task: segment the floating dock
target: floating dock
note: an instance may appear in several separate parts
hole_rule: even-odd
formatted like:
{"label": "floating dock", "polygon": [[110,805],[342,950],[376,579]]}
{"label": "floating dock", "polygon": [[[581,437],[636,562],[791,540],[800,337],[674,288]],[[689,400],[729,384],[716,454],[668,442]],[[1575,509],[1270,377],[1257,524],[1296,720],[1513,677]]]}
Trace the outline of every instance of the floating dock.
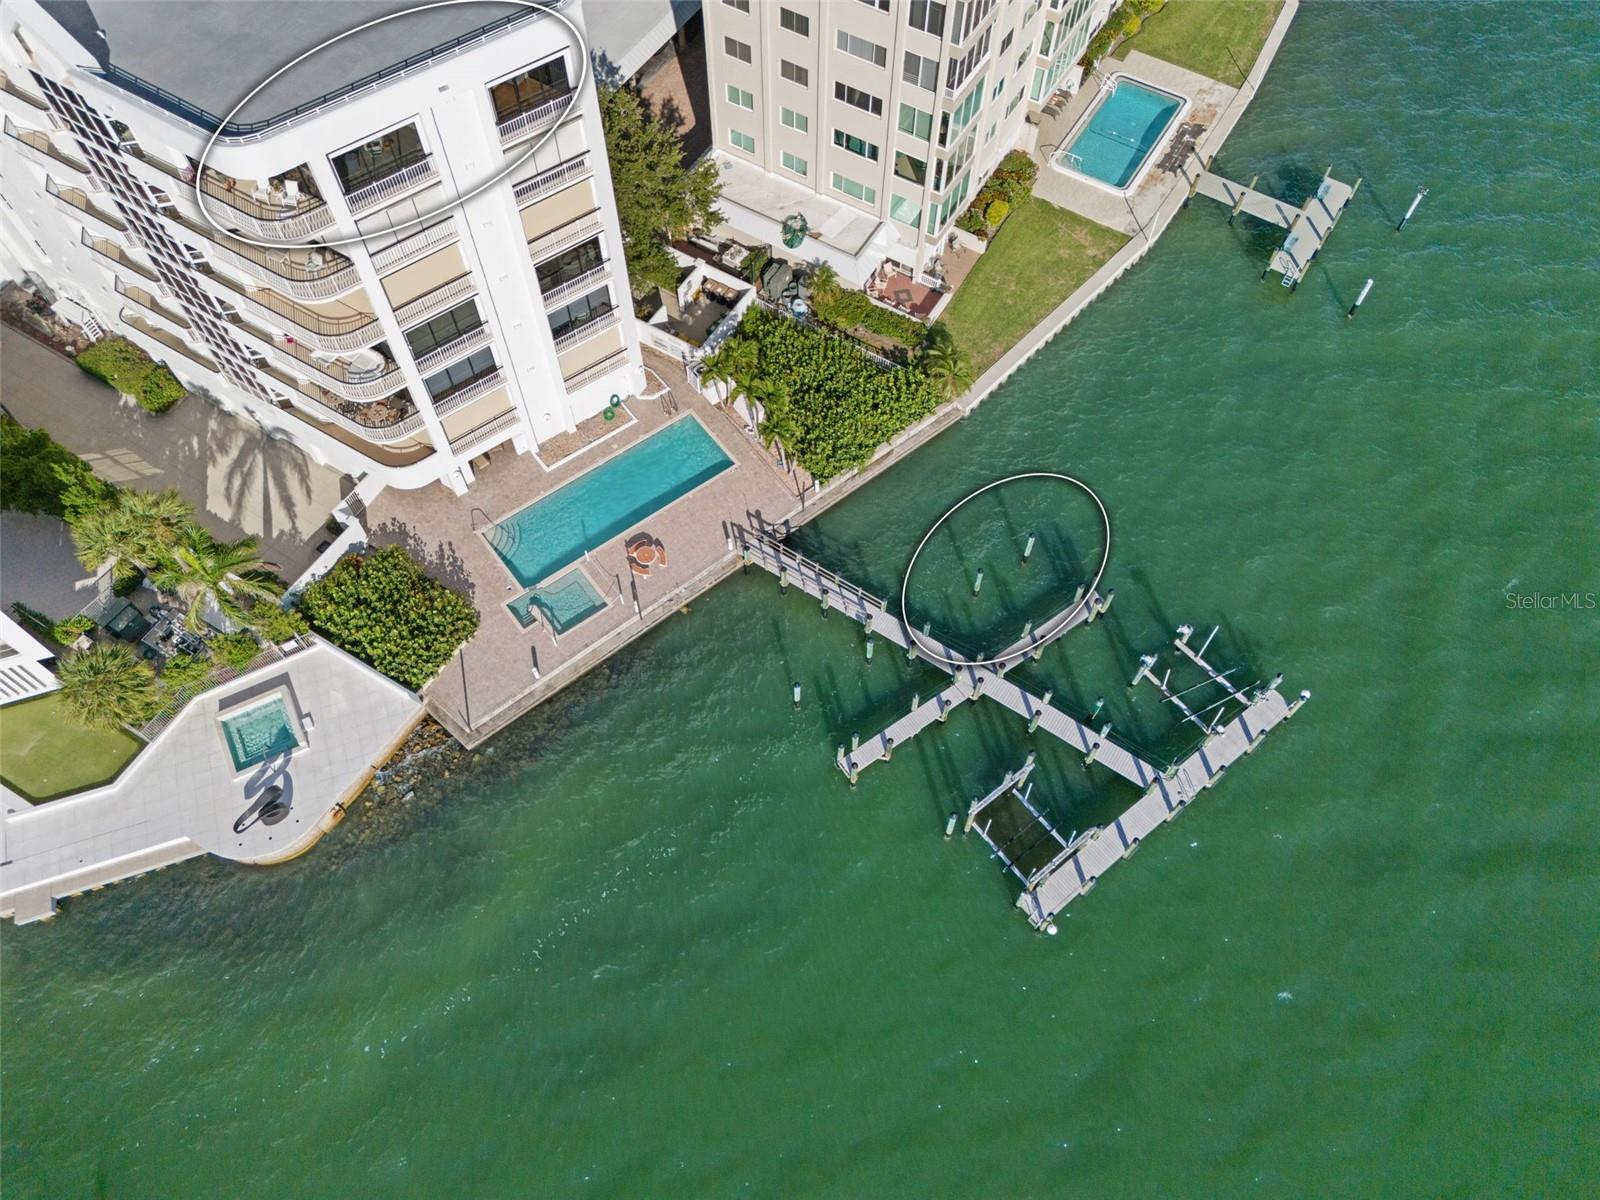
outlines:
{"label": "floating dock", "polygon": [[[854,786],[863,768],[892,759],[892,752],[969,700],[988,697],[1025,719],[1029,733],[1042,731],[1141,790],[1140,798],[1108,826],[1064,839],[1030,800],[1033,759],[968,809],[966,831],[976,830],[1023,888],[1016,903],[1036,928],[1054,931],[1053,918],[1072,900],[1090,890],[1109,866],[1132,854],[1151,830],[1171,819],[1310,698],[1304,691],[1291,703],[1278,692],[1281,676],[1246,691],[1204,658],[1216,629],[1198,650],[1189,645],[1193,627],[1181,626],[1174,647],[1205,676],[1200,683],[1179,693],[1169,689],[1170,671],[1157,677],[1158,657],[1145,654],[1131,686],[1149,680],[1185,719],[1203,730],[1200,744],[1180,760],[1161,768],[1112,736],[1109,721],[1097,729],[1050,703],[1050,693],[1037,697],[1005,676],[1010,666],[1027,658],[1038,659],[1048,644],[1105,612],[1115,595],[1079,588],[1072,603],[987,661],[976,661],[936,638],[927,628],[915,634],[881,599],[765,534],[736,527],[733,533],[744,564],[759,566],[776,577],[784,591],[792,584],[820,603],[822,611],[838,610],[898,648],[949,673],[952,681],[928,700],[916,697],[908,713],[868,739],[839,747],[835,763]],[[1199,707],[1183,698],[1205,688],[1220,688],[1223,698]]]}

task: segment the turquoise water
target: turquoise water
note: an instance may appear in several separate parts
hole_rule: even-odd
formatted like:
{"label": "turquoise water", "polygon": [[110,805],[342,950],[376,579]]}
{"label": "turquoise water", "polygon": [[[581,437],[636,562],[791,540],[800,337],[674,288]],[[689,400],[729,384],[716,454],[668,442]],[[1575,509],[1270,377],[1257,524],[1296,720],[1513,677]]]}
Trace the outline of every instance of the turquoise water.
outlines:
{"label": "turquoise water", "polygon": [[605,609],[606,603],[580,569],[574,569],[543,586],[532,588],[506,605],[525,628],[533,622],[535,609],[542,613],[558,634],[567,632],[586,619]]}
{"label": "turquoise water", "polygon": [[[1097,488],[1114,517],[1109,618],[1067,638],[1023,678],[1076,705],[1104,695],[1120,729],[1182,740],[1126,682],[1179,622],[1224,623],[1221,659],[1314,691],[1308,707],[1064,916],[1058,938],[1033,935],[980,841],[941,836],[951,804],[981,794],[1030,746],[1016,719],[980,703],[847,787],[831,762],[837,744],[897,713],[935,680],[879,645],[868,668],[859,629],[761,575],[737,576],[433,782],[353,813],[308,856],[257,870],[202,859],[71,902],[51,924],[0,930],[0,1076],[6,1197],[690,1197],[1578,1197],[1595,1195],[1600,819],[1589,782],[1600,763],[1600,644],[1594,610],[1508,606],[1507,597],[1599,591],[1599,126],[1592,16],[1579,6],[1307,4],[1217,169],[1291,195],[1328,166],[1367,182],[1297,293],[1257,279],[1280,234],[1197,199],[1146,259],[967,420],[802,531],[803,548],[886,593],[929,523],[976,484],[1025,467],[1071,471]],[[1010,502],[1010,518],[1071,542],[1022,571],[998,506],[952,532],[942,576],[986,566],[981,602],[1008,585],[1026,605],[1099,550],[1091,512],[1043,489]],[[1128,792],[1042,744],[1037,799],[1067,833]],[[960,583],[930,574],[916,602],[976,637],[1015,636]],[[1403,235],[1391,231],[1420,185],[1433,189]],[[1343,315],[1367,276],[1377,284],[1355,321]]]}
{"label": "turquoise water", "polygon": [[294,732],[282,698],[275,699],[253,706],[238,714],[219,718],[236,771],[242,771],[280,753],[294,750],[298,745],[298,738]]}
{"label": "turquoise water", "polygon": [[488,540],[520,584],[529,588],[724,471],[732,462],[696,418],[690,416],[677,421],[606,462],[496,524]]}
{"label": "turquoise water", "polygon": [[1111,93],[1099,102],[1085,127],[1065,149],[1062,161],[1078,172],[1117,188],[1125,187],[1132,181],[1167,129],[1181,105],[1180,99],[1122,78]]}

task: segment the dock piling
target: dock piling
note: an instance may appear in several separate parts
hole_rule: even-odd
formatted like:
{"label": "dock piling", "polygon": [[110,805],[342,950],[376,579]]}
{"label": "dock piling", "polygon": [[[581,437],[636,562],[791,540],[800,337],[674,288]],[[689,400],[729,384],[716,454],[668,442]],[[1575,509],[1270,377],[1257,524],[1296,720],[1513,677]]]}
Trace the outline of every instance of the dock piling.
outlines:
{"label": "dock piling", "polygon": [[1092,721],[1098,718],[1101,711],[1105,704],[1105,698],[1102,696],[1097,698],[1090,715],[1090,720]]}
{"label": "dock piling", "polygon": [[1353,318],[1359,308],[1368,296],[1374,285],[1374,279],[1369,276],[1355,301],[1346,313],[1347,320]]}
{"label": "dock piling", "polygon": [[1394,232],[1397,234],[1401,232],[1412,217],[1430,190],[1426,187],[1422,187],[1418,191],[1405,213],[1397,225]]}
{"label": "dock piling", "polygon": [[984,576],[984,570],[980,567],[975,576],[973,586],[973,595],[978,595],[981,590]]}
{"label": "dock piling", "polygon": [[792,691],[793,707],[797,710],[801,707],[802,695],[802,683],[796,680],[792,685]]}
{"label": "dock piling", "polygon": [[1036,539],[1034,534],[1028,533],[1022,557],[1022,561],[1025,565],[1029,560],[1034,549]]}
{"label": "dock piling", "polygon": [[873,657],[875,641],[871,633],[869,632],[866,639],[865,648],[865,658],[868,663],[872,662]]}

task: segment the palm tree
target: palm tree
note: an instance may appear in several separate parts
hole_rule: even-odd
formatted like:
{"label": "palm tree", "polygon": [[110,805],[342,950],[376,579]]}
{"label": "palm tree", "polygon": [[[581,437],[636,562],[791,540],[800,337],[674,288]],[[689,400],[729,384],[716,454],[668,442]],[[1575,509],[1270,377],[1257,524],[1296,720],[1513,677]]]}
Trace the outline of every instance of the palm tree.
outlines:
{"label": "palm tree", "polygon": [[702,379],[728,383],[727,401],[731,402],[748,392],[749,385],[757,377],[760,367],[758,349],[754,341],[736,336],[725,343],[721,349],[705,360]]}
{"label": "palm tree", "polygon": [[91,727],[114,729],[126,724],[139,724],[157,710],[161,701],[154,673],[149,666],[139,661],[127,647],[118,643],[102,643],[64,659],[58,669],[62,707],[72,720]]}
{"label": "palm tree", "polygon": [[233,543],[217,541],[202,527],[189,523],[150,576],[159,589],[176,593],[186,606],[185,625],[196,633],[204,628],[202,614],[208,601],[226,617],[242,625],[250,623],[244,601],[275,598],[283,593],[283,584],[258,556],[258,540],[250,536]]}
{"label": "palm tree", "polygon": [[811,271],[808,282],[813,305],[825,305],[831,300],[836,298],[842,290],[837,272],[831,265],[822,262]]}
{"label": "palm tree", "polygon": [[769,450],[776,447],[779,455],[780,465],[784,465],[785,452],[791,453],[800,433],[799,425],[788,402],[787,393],[777,393],[763,405],[763,415],[757,430],[764,444]]}
{"label": "palm tree", "polygon": [[116,577],[124,580],[155,568],[193,516],[193,509],[173,488],[152,492],[120,489],[106,504],[83,513],[70,526],[80,561],[87,570],[98,571],[110,564]]}
{"label": "palm tree", "polygon": [[959,348],[942,324],[937,324],[930,329],[919,358],[919,363],[924,374],[934,386],[944,400],[951,400],[965,391],[974,382],[971,363],[964,351]]}

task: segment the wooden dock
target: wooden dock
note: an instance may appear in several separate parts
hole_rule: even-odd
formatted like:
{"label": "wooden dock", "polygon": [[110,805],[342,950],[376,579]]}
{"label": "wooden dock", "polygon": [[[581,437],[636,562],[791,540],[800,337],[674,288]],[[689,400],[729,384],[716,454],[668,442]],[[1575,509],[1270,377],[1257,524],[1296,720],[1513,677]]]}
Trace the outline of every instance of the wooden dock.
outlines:
{"label": "wooden dock", "polygon": [[1191,193],[1205,196],[1229,207],[1233,216],[1241,212],[1289,231],[1263,273],[1276,272],[1282,275],[1284,286],[1294,287],[1326,243],[1339,219],[1360,186],[1360,179],[1353,185],[1345,184],[1326,173],[1313,193],[1302,205],[1297,206],[1217,175],[1208,169],[1200,173],[1193,185]]}

